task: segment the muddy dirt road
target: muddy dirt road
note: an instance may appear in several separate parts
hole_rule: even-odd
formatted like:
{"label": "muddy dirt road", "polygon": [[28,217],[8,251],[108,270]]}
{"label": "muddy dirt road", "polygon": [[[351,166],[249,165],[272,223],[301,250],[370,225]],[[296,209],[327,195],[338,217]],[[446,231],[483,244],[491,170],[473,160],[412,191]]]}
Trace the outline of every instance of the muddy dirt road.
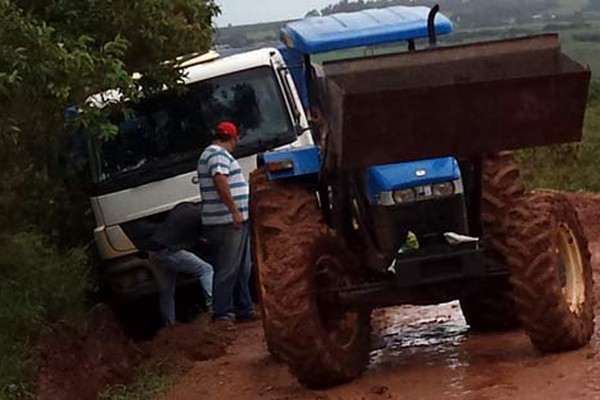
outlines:
{"label": "muddy dirt road", "polygon": [[[590,345],[578,351],[557,355],[539,355],[532,348],[527,337],[520,331],[502,334],[470,334],[456,302],[432,307],[400,307],[377,311],[374,317],[375,342],[370,367],[360,379],[345,385],[324,391],[310,391],[299,385],[283,365],[272,361],[264,343],[260,322],[238,327],[237,338],[225,356],[214,360],[197,362],[181,381],[164,399],[180,400],[189,399],[233,400],[252,399],[286,400],[305,399],[336,400],[415,399],[600,399],[600,330],[599,326]],[[574,196],[581,218],[587,224],[586,229],[590,241],[597,283],[600,280],[600,197]],[[597,301],[596,316],[600,315],[600,308]]]}

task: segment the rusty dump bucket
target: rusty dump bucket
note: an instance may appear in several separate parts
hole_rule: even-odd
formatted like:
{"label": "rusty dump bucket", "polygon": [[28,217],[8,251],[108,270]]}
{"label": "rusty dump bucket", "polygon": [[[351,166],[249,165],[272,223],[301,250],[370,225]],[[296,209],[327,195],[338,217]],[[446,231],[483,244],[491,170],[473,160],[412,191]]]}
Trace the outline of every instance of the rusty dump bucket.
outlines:
{"label": "rusty dump bucket", "polygon": [[341,168],[356,169],[372,165],[449,155],[467,156],[512,149],[576,141],[580,140],[591,72],[561,53],[558,35],[543,35],[525,38],[432,49],[386,56],[332,62],[324,65],[324,100],[331,126],[329,160]]}

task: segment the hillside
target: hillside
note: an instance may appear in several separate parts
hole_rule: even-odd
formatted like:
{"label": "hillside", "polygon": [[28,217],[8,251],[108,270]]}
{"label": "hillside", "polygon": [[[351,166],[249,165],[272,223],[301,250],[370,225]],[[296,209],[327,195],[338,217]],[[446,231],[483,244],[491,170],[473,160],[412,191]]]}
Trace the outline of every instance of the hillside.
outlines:
{"label": "hillside", "polygon": [[[452,19],[455,25],[455,33],[442,39],[443,43],[452,44],[520,36],[539,33],[556,32],[561,34],[565,51],[579,61],[590,66],[597,76],[600,72],[600,0],[506,0],[499,2],[476,0],[439,0],[442,11]],[[223,47],[258,47],[278,42],[280,28],[290,21],[277,21],[268,23],[221,28],[216,31],[215,45]],[[394,5],[422,4],[431,5],[434,1],[422,0],[376,0],[368,1],[360,0],[356,2],[342,1],[321,10],[307,10],[307,14],[313,15],[355,11],[364,9]],[[360,56],[366,53],[364,47],[350,50],[320,55],[314,58],[318,62],[335,58]],[[379,54],[388,52],[403,51],[406,47],[404,43],[368,49],[368,54]]]}

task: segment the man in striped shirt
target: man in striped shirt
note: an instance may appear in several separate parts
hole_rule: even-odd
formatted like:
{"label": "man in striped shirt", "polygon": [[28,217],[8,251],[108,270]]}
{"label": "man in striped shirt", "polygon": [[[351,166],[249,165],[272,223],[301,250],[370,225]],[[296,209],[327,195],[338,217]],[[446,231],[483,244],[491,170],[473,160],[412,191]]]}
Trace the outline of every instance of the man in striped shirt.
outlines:
{"label": "man in striped shirt", "polygon": [[202,221],[206,237],[215,252],[213,262],[214,269],[213,298],[213,320],[230,320],[230,315],[234,313],[238,322],[256,319],[248,287],[251,270],[248,218],[249,186],[244,177],[240,165],[231,154],[239,140],[236,126],[230,122],[221,122],[217,128],[217,135],[213,143],[204,150],[198,162],[199,187],[202,200]]}

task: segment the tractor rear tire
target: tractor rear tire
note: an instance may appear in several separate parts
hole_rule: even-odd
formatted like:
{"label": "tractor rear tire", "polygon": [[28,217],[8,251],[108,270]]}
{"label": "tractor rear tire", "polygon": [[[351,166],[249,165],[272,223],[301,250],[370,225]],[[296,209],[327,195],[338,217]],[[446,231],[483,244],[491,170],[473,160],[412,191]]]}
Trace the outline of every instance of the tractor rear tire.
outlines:
{"label": "tractor rear tire", "polygon": [[273,361],[279,363],[283,361],[276,346],[276,343],[270,336],[272,329],[267,329],[268,320],[266,317],[267,312],[263,298],[262,289],[264,285],[261,276],[261,272],[258,268],[264,268],[265,258],[265,249],[262,242],[262,225],[257,222],[259,218],[264,218],[264,216],[259,214],[263,211],[259,206],[262,197],[269,192],[269,186],[271,186],[265,173],[260,170],[258,170],[250,175],[250,184],[251,190],[249,203],[251,222],[250,224],[253,271],[260,310],[264,328],[264,332],[267,349]]}
{"label": "tractor rear tire", "polygon": [[302,384],[313,389],[324,388],[352,380],[365,369],[369,361],[370,343],[370,310],[347,311],[321,300],[321,289],[340,287],[350,280],[354,260],[340,239],[328,230],[322,220],[315,193],[300,183],[269,181],[262,169],[251,174],[251,197],[250,201],[252,221],[253,247],[258,279],[264,330],[268,347],[275,357],[287,363],[293,373]]}
{"label": "tractor rear tire", "polygon": [[575,210],[564,195],[555,192],[541,191],[532,194],[511,210],[508,217],[511,234],[509,245],[512,251],[509,260],[512,271],[511,278],[517,310],[524,329],[537,349],[543,352],[558,352],[580,348],[589,342],[594,326],[592,269],[587,241]]}
{"label": "tractor rear tire", "polygon": [[[508,252],[506,244],[507,233],[503,223],[507,209],[524,195],[525,188],[520,175],[519,167],[509,152],[503,152],[484,159],[482,165],[482,194],[481,211],[484,234],[483,239],[485,261],[489,269],[507,268],[508,264],[507,258]],[[484,332],[506,331],[517,328],[520,324],[516,313],[512,296],[511,286],[507,277],[506,279],[498,279],[488,282],[482,282],[479,288],[460,299],[461,309],[467,322],[473,330]]]}

